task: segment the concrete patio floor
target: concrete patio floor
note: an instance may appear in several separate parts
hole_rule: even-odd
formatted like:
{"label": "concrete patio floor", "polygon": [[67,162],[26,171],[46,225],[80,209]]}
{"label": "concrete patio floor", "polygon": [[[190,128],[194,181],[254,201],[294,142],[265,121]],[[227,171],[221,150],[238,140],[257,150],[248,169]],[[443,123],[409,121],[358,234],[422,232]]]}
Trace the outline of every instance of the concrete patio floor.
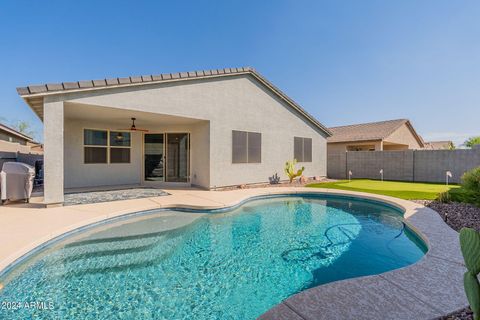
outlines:
{"label": "concrete patio floor", "polygon": [[[17,204],[0,207],[0,244],[0,273],[25,254],[43,243],[68,232],[87,225],[134,212],[163,208],[181,207],[185,208],[208,209],[228,207],[233,206],[252,197],[273,194],[318,193],[360,196],[389,203],[404,208],[407,223],[424,238],[429,247],[427,254],[417,263],[404,268],[377,275],[339,281],[316,287],[299,293],[287,299],[261,316],[260,319],[432,319],[461,309],[468,304],[463,289],[463,275],[465,271],[458,241],[458,234],[444,223],[436,212],[419,204],[391,197],[330,189],[296,188],[258,188],[227,191],[215,191],[163,189],[171,195],[166,196],[50,208],[43,208],[38,204]],[[165,215],[173,218],[182,212],[165,211]]]}

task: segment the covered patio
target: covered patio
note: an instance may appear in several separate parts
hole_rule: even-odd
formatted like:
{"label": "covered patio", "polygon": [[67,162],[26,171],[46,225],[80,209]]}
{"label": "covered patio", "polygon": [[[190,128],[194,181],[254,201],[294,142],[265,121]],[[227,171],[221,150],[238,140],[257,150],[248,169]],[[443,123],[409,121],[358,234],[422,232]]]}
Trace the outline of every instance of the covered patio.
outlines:
{"label": "covered patio", "polygon": [[[209,121],[205,120],[101,106],[64,102],[62,108],[45,108],[45,176],[44,203],[48,205],[65,202],[65,194],[81,190],[85,192],[93,190],[107,190],[114,186],[143,187],[182,187],[199,186],[209,188]],[[63,142],[59,141],[59,132],[63,132]],[[48,125],[48,121],[55,121],[55,125]]]}

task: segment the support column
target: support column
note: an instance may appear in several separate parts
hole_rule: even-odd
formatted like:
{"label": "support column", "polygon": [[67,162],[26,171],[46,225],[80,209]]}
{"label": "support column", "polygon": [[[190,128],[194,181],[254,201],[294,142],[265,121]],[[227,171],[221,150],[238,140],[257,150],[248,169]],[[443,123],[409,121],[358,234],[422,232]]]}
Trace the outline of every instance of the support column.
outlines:
{"label": "support column", "polygon": [[64,108],[63,101],[48,102],[45,98],[43,119],[44,125],[44,201],[45,205],[50,206],[59,205],[63,204],[64,198]]}

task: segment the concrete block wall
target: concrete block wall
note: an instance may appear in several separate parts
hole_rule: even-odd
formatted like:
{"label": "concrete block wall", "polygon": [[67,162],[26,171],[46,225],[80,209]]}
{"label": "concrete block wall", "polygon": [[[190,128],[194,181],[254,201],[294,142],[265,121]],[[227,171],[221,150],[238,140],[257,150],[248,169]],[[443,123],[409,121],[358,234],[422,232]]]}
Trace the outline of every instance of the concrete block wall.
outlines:
{"label": "concrete block wall", "polygon": [[35,166],[35,162],[38,160],[43,160],[43,155],[33,154],[28,154],[18,153],[17,156],[17,162],[20,162],[25,163],[31,166]]}
{"label": "concrete block wall", "polygon": [[423,150],[415,152],[415,165],[414,172],[416,181],[440,182],[444,182],[446,178],[445,175],[446,171],[451,171],[453,176],[450,181],[457,183],[461,182],[461,177],[465,172],[474,168],[480,166],[480,150],[476,149],[477,150]]}
{"label": "concrete block wall", "polygon": [[480,148],[468,150],[416,150],[394,151],[362,151],[328,154],[327,173],[329,178],[338,179],[347,179],[349,169],[353,173],[352,178],[380,179],[380,170],[383,169],[385,180],[428,182],[434,182],[441,183],[445,182],[446,176],[446,171],[451,171],[453,176],[449,181],[453,183],[460,183],[462,174],[476,167],[480,166]]}
{"label": "concrete block wall", "polygon": [[405,151],[384,151],[382,159],[382,165],[384,173],[384,180],[392,180],[413,181],[414,179],[413,172],[414,150],[407,150]]}
{"label": "concrete block wall", "polygon": [[331,154],[329,153],[327,157],[327,170],[328,176],[334,178],[339,179],[343,179],[345,178],[346,166],[346,152],[341,152],[343,153],[335,153]]}

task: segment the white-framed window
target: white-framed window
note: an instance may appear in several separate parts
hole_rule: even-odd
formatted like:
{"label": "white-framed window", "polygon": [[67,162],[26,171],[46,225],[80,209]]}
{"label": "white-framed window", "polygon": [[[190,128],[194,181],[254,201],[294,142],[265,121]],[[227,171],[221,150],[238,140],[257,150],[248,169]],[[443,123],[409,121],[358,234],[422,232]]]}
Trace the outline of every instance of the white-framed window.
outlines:
{"label": "white-framed window", "polygon": [[84,162],[85,164],[130,163],[131,149],[131,133],[123,131],[114,131],[98,129],[84,129],[84,140],[83,144],[84,152]]}
{"label": "white-framed window", "polygon": [[299,162],[312,162],[312,138],[294,137],[294,159],[295,159]]}
{"label": "white-framed window", "polygon": [[232,163],[261,163],[261,133],[232,130]]}

